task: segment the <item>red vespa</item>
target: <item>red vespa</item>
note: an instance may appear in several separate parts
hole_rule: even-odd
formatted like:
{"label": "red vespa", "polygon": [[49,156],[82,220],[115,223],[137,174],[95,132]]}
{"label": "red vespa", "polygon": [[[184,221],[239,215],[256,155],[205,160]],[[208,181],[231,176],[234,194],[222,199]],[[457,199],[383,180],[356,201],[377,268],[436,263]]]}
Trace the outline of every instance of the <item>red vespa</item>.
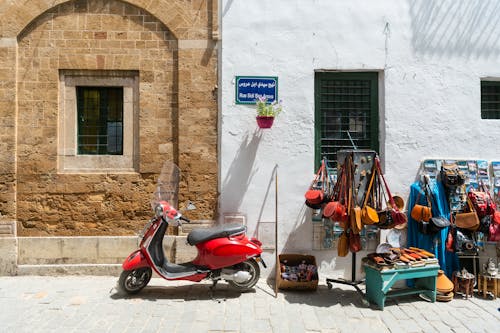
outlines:
{"label": "red vespa", "polygon": [[171,263],[165,257],[163,249],[163,239],[168,225],[178,225],[181,221],[190,222],[182,214],[165,199],[175,200],[177,193],[179,169],[172,162],[165,162],[152,203],[155,215],[146,225],[143,231],[139,249],[130,254],[122,264],[123,269],[118,282],[119,291],[131,294],[135,294],[142,290],[150,281],[153,269],[161,277],[167,280],[184,280],[199,282],[205,279],[210,279],[214,286],[221,280],[225,280],[233,287],[241,291],[250,289],[256,284],[260,276],[259,262],[266,267],[261,257],[261,242],[254,238],[248,239],[245,234],[247,227],[237,224],[226,224],[210,228],[196,229],[190,232],[187,237],[188,245],[196,246],[198,254],[195,259],[190,262],[179,264]]}

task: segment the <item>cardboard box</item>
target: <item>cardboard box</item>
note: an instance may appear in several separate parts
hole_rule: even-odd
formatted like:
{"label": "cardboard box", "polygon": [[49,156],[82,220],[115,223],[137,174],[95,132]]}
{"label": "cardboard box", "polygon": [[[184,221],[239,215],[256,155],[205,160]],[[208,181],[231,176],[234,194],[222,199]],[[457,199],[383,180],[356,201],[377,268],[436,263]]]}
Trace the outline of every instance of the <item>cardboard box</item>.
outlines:
{"label": "cardboard box", "polygon": [[292,281],[286,280],[282,278],[280,268],[280,263],[286,261],[286,266],[297,266],[304,261],[308,265],[313,265],[317,267],[316,261],[314,256],[310,255],[294,254],[282,254],[278,256],[279,260],[278,267],[277,266],[276,282],[279,289],[290,290],[316,290],[318,285],[319,280],[316,273],[316,279],[311,280],[306,282]]}

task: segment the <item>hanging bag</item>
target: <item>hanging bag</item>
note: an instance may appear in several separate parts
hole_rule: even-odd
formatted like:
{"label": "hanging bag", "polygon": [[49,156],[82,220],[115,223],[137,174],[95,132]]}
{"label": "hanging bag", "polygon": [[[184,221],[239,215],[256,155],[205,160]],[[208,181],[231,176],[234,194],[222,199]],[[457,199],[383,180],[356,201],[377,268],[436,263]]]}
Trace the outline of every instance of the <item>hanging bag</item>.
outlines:
{"label": "hanging bag", "polygon": [[489,229],[488,241],[492,241],[497,242],[495,241],[500,241],[500,212],[496,211],[495,211],[492,217]]}
{"label": "hanging bag", "polygon": [[494,202],[491,197],[489,192],[482,182],[481,182],[478,190],[471,188],[467,194],[467,195],[471,202],[477,214],[480,219],[488,215],[492,215],[496,210],[496,206]]}
{"label": "hanging bag", "polygon": [[349,251],[349,241],[347,231],[343,231],[339,238],[337,246],[338,256],[340,257],[346,257]]}
{"label": "hanging bag", "polygon": [[389,198],[389,202],[391,206],[391,210],[390,211],[393,222],[395,226],[407,223],[407,217],[405,213],[400,210],[397,206],[391,193],[387,183],[383,174],[382,173],[379,160],[376,156],[375,161],[381,178],[384,184]]}
{"label": "hanging bag", "polygon": [[432,216],[432,205],[427,194],[424,188],[424,194],[426,198],[427,201],[427,205],[422,205],[418,204],[419,200],[421,196],[421,191],[419,190],[415,204],[412,209],[410,215],[415,221],[420,222],[420,221],[429,222]]}
{"label": "hanging bag", "polygon": [[350,198],[351,205],[350,220],[350,225],[352,233],[350,234],[358,234],[361,232],[363,225],[361,219],[361,208],[357,204],[357,199],[355,187],[354,177],[354,173],[355,167],[352,159],[350,159],[351,163],[350,174],[351,186],[350,191],[351,189]]}
{"label": "hanging bag", "polygon": [[376,226],[381,229],[389,229],[394,227],[394,224],[391,213],[391,209],[382,203],[388,202],[385,191],[383,187],[379,169],[377,168],[375,169],[376,175],[376,180],[375,178],[376,183],[375,190],[376,196],[375,201],[376,199],[376,208],[379,221]]}
{"label": "hanging bag", "polygon": [[463,229],[472,231],[476,231],[480,225],[480,221],[476,212],[475,212],[471,202],[469,198],[467,196],[466,202],[467,200],[467,205],[469,210],[468,212],[458,213],[456,213],[455,218],[455,223],[456,227]]}
{"label": "hanging bag", "polygon": [[314,179],[305,194],[305,204],[309,207],[315,209],[320,209],[325,199],[325,185],[326,187],[325,178],[325,165],[323,160],[321,165],[316,174]]}
{"label": "hanging bag", "polygon": [[454,188],[463,185],[465,182],[465,176],[460,170],[456,163],[449,163],[443,162],[441,168],[440,175],[441,181],[446,188]]}
{"label": "hanging bag", "polygon": [[361,244],[361,239],[360,234],[356,234],[351,232],[349,235],[349,248],[350,252],[355,253],[360,251],[362,247]]}
{"label": "hanging bag", "polygon": [[[334,221],[338,221],[342,218],[345,213],[345,205],[341,203],[341,197],[343,193],[343,190],[345,186],[345,182],[344,165],[342,165],[337,176],[337,180],[333,188],[332,195],[332,201],[328,202],[325,206],[323,212],[323,216],[327,218],[331,218],[333,222]],[[327,175],[331,180],[331,176],[327,165],[326,169],[327,171]]]}
{"label": "hanging bag", "polygon": [[361,213],[361,219],[363,224],[367,225],[371,225],[379,222],[379,218],[376,209],[369,206],[368,203],[368,199],[373,196],[372,195],[372,188],[376,174],[374,166],[372,169],[371,176],[368,188],[366,192],[364,201]]}

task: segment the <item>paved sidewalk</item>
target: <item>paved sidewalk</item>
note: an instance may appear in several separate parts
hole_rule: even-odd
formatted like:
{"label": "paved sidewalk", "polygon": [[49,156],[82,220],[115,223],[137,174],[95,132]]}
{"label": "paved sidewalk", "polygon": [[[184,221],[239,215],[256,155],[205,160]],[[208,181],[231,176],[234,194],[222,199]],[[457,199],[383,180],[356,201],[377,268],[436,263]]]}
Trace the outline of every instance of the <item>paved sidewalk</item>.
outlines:
{"label": "paved sidewalk", "polygon": [[500,300],[486,300],[477,296],[466,300],[459,297],[448,303],[429,303],[416,296],[409,296],[388,300],[383,312],[374,306],[365,307],[359,294],[350,286],[335,284],[330,291],[322,282],[316,292],[280,292],[275,299],[272,286],[261,280],[253,292],[239,294],[229,289],[225,283],[220,283],[212,298],[209,292],[210,283],[169,282],[155,277],[138,296],[122,298],[114,289],[118,277],[86,276],[20,276],[16,277],[0,277],[0,332],[223,332],[339,332],[358,333],[371,332],[500,332]]}

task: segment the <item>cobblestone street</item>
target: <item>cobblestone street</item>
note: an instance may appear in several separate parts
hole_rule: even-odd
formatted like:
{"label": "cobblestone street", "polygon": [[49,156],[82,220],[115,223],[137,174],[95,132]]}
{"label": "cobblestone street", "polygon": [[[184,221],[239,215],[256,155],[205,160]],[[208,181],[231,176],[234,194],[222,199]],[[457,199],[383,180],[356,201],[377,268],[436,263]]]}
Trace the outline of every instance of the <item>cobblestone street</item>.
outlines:
{"label": "cobblestone street", "polygon": [[123,297],[117,294],[115,287],[118,277],[104,276],[20,276],[16,277],[0,277],[0,305],[2,309],[0,316],[3,332],[315,332],[489,332],[496,332],[500,326],[500,300],[486,300],[476,296],[467,300],[459,297],[448,303],[429,303],[414,295],[388,300],[383,312],[373,305],[366,307],[359,294],[350,286],[335,284],[331,290],[321,282],[316,292],[280,292],[275,299],[273,287],[261,279],[253,292],[239,294],[229,289],[225,283],[220,283],[212,296],[209,290],[210,283],[193,284],[185,282],[168,282],[155,277],[139,295],[132,297]]}

